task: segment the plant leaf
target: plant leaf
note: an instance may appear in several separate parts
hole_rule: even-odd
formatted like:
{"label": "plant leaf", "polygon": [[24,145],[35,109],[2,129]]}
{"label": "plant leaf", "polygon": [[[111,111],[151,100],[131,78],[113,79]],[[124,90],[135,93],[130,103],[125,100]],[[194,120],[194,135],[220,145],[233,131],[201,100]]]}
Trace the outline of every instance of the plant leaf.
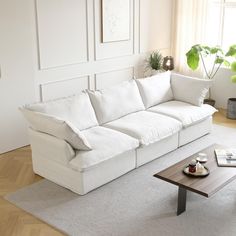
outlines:
{"label": "plant leaf", "polygon": [[215,63],[218,64],[222,64],[224,62],[224,58],[220,57],[218,57],[215,59]]}
{"label": "plant leaf", "polygon": [[231,63],[231,70],[234,72],[236,72],[236,61],[235,61]]}
{"label": "plant leaf", "polygon": [[208,55],[212,52],[210,52],[211,50],[212,49],[208,46],[200,46],[201,50],[202,53],[207,56]]}
{"label": "plant leaf", "polygon": [[223,63],[226,67],[230,67],[230,62],[226,60],[225,59]]}
{"label": "plant leaf", "polygon": [[189,66],[192,70],[196,70],[198,68],[199,64],[199,52],[197,46],[199,45],[197,45],[193,46],[186,54],[188,67]]}
{"label": "plant leaf", "polygon": [[155,70],[161,70],[162,68],[163,57],[161,53],[159,52],[161,51],[153,51],[150,55],[148,59],[147,58],[147,63],[149,67]]}
{"label": "plant leaf", "polygon": [[211,50],[212,49],[208,46],[201,46],[203,49],[210,52]]}
{"label": "plant leaf", "polygon": [[211,54],[215,54],[219,52],[221,52],[223,55],[223,50],[221,48],[217,47],[212,47],[211,49],[210,47],[210,52]]}
{"label": "plant leaf", "polygon": [[234,83],[236,83],[236,75],[234,75],[231,77],[231,81]]}
{"label": "plant leaf", "polygon": [[235,57],[233,56],[236,56],[236,45],[231,45],[227,53],[226,54],[227,58],[229,56]]}

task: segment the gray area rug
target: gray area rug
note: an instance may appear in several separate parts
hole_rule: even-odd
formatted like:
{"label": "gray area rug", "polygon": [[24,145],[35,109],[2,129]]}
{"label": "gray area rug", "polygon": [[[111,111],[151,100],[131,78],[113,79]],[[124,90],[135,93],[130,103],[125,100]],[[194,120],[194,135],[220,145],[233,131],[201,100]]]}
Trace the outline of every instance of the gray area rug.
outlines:
{"label": "gray area rug", "polygon": [[176,216],[177,195],[177,187],[161,180],[152,177],[152,175],[161,170],[214,143],[217,143],[236,147],[236,129],[228,128],[221,126],[214,125],[212,134],[206,136],[164,156],[141,167],[95,190],[84,196],[80,196],[47,180],[43,180],[37,183],[22,189],[12,194],[7,195],[6,199],[19,207],[69,235],[78,236],[170,236],[193,236],[197,235],[208,236],[231,236],[236,235],[236,181],[232,182],[209,199],[203,197],[194,193],[189,193],[187,203],[187,211],[180,216]]}

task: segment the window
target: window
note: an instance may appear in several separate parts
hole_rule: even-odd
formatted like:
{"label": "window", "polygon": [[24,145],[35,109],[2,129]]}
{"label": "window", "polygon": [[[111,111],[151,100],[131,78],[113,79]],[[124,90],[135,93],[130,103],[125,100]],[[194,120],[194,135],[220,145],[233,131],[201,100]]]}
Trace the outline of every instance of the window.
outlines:
{"label": "window", "polygon": [[228,49],[230,45],[235,44],[236,44],[236,33],[235,29],[236,15],[236,0],[211,0],[210,3],[208,19],[207,31],[206,36],[207,34],[207,44],[214,45],[220,45],[226,50]]}
{"label": "window", "polygon": [[222,46],[224,47],[228,47],[229,45],[236,44],[236,33],[235,29],[236,15],[236,0],[234,6],[226,6],[224,9],[223,27],[222,30]]}

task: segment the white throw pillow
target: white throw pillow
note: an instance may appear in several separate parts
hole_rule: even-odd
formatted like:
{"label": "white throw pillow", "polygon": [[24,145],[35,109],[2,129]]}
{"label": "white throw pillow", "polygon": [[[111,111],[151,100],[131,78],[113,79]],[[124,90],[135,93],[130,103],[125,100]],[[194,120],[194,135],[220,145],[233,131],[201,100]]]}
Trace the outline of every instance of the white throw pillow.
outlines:
{"label": "white throw pillow", "polygon": [[100,125],[110,121],[114,120],[131,113],[146,109],[145,108],[137,86],[134,80],[130,80],[106,89],[94,91],[87,90],[89,95]]}
{"label": "white throw pillow", "polygon": [[148,108],[155,105],[172,100],[173,96],[170,81],[170,77],[171,73],[172,72],[168,71],[166,72],[160,73],[150,77],[141,79],[137,79],[136,81],[142,97],[145,107]]}
{"label": "white throw pillow", "polygon": [[171,82],[172,90],[174,97],[175,100],[177,100],[189,103],[197,106],[201,106],[206,95],[208,91],[212,84],[212,80],[199,79],[179,74],[172,74],[171,77]]}
{"label": "white throw pillow", "polygon": [[52,135],[60,139],[62,139],[68,142],[73,148],[83,150],[91,150],[91,147],[88,142],[84,136],[71,122],[63,120],[59,118],[42,113],[29,110],[28,110],[24,108],[20,108],[24,116],[28,121],[31,125],[33,129],[42,132]]}
{"label": "white throw pillow", "polygon": [[92,127],[97,126],[98,124],[95,113],[89,98],[88,94],[84,92],[80,93],[80,94],[64,98],[57,99],[46,102],[32,104],[26,106],[27,109],[47,114],[48,115],[58,117],[63,120],[65,120],[71,122],[77,129],[82,130]]}

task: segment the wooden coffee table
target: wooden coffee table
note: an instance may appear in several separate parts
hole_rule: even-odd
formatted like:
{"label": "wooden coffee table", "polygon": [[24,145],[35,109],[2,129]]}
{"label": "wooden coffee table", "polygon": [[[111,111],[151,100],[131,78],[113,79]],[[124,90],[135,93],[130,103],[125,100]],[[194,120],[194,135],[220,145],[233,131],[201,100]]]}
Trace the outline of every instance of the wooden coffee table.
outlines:
{"label": "wooden coffee table", "polygon": [[196,153],[189,157],[181,161],[158,173],[153,176],[173,184],[179,186],[178,191],[178,200],[177,215],[179,215],[186,210],[186,204],[187,190],[197,193],[204,196],[208,198],[214,194],[236,178],[236,167],[218,167],[214,153],[214,149],[219,148],[227,148],[221,145],[215,144],[211,146],[198,152],[202,152],[206,153],[208,157],[208,162],[204,165],[210,170],[210,174],[206,177],[202,178],[203,177],[192,177],[188,176],[183,173],[183,168],[188,165],[190,161],[196,157]]}

